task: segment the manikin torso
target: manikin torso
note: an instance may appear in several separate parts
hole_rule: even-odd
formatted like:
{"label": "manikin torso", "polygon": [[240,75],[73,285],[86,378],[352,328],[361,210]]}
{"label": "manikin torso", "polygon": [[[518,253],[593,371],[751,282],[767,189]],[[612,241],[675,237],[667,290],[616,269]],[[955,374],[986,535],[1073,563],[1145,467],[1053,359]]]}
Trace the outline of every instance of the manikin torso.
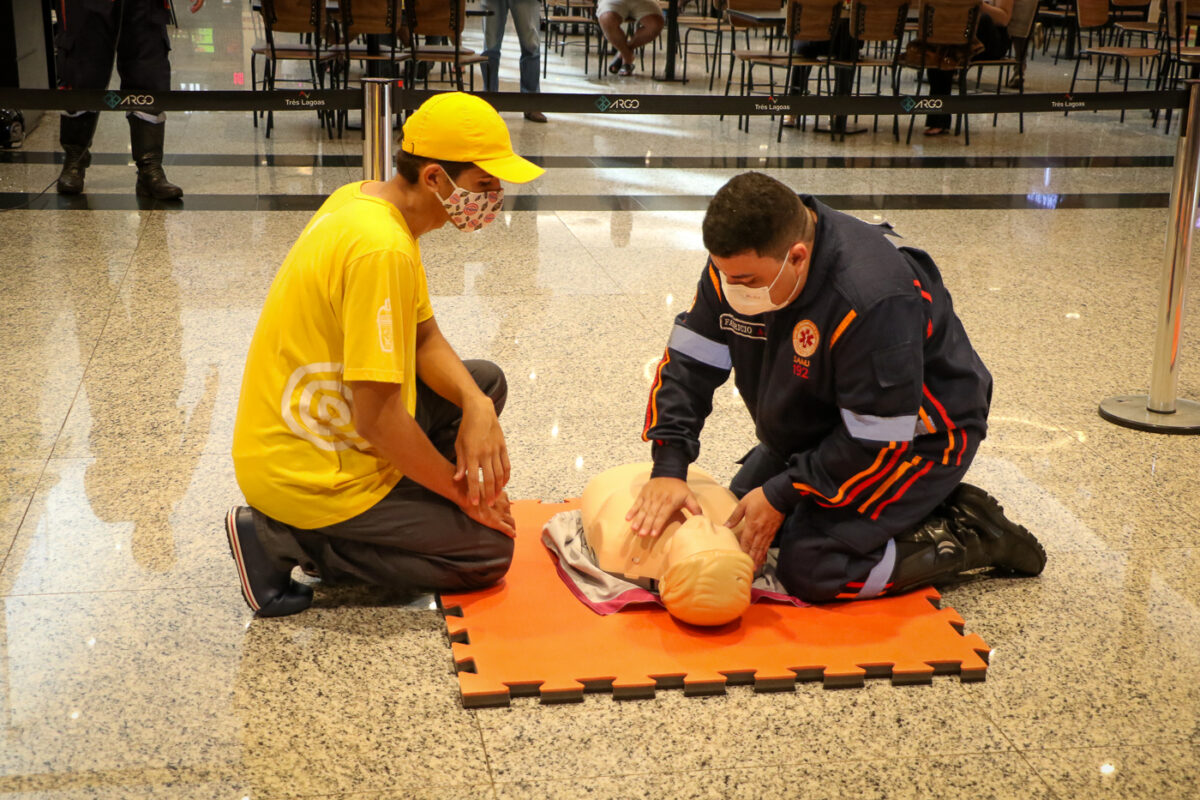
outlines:
{"label": "manikin torso", "polygon": [[723,624],[737,618],[749,604],[753,567],[750,558],[741,550],[734,532],[722,525],[738,503],[734,495],[705,472],[694,466],[689,469],[687,484],[699,501],[703,514],[694,516],[685,511],[678,512],[658,537],[638,536],[624,517],[650,476],[650,462],[617,466],[594,477],[582,493],[581,512],[585,535],[598,566],[607,572],[634,580],[647,579],[658,581],[662,598],[671,614],[687,622],[704,625]]}

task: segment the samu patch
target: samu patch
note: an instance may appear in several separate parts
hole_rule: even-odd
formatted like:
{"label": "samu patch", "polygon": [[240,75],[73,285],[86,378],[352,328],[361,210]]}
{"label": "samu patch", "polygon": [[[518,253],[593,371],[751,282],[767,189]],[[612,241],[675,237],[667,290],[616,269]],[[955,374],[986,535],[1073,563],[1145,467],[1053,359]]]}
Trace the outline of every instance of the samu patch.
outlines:
{"label": "samu patch", "polygon": [[820,341],[819,331],[815,323],[806,319],[796,324],[792,333],[792,342],[796,355],[802,358],[809,358],[816,351]]}

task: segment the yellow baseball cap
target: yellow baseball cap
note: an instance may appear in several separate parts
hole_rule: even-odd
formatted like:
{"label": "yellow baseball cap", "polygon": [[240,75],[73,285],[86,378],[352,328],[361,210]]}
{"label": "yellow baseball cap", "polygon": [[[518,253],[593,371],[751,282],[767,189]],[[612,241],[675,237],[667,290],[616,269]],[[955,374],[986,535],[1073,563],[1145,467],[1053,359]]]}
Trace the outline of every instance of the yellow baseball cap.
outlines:
{"label": "yellow baseball cap", "polygon": [[514,153],[507,127],[497,111],[483,99],[461,92],[452,92],[433,96],[427,100],[408,118],[403,127],[402,150],[420,157],[446,161],[471,162],[495,177],[513,183],[525,183],[543,175],[544,169]]}

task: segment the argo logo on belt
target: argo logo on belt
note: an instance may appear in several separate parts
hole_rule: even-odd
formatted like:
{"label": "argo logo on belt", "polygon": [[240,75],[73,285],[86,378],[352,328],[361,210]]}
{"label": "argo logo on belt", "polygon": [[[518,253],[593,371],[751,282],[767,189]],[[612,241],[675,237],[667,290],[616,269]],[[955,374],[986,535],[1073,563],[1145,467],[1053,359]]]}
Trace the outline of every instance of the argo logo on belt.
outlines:
{"label": "argo logo on belt", "polygon": [[110,91],[104,96],[103,101],[110,109],[115,109],[119,107],[128,108],[139,108],[152,107],[155,103],[155,99],[153,95],[145,94],[133,94],[123,95],[115,91]]}
{"label": "argo logo on belt", "polygon": [[943,108],[943,99],[934,97],[920,98],[906,97],[902,100],[901,104],[905,112],[925,110],[937,110]]}
{"label": "argo logo on belt", "polygon": [[634,111],[640,109],[640,101],[635,98],[610,98],[605,96],[601,96],[596,99],[595,104],[596,108],[602,112],[611,111]]}

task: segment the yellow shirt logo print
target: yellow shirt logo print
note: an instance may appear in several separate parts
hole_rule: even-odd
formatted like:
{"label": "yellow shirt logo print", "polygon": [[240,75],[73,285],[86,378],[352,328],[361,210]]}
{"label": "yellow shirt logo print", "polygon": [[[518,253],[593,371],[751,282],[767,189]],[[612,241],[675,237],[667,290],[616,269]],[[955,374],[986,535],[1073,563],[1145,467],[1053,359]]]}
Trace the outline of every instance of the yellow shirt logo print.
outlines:
{"label": "yellow shirt logo print", "polygon": [[283,420],[293,433],[322,450],[335,451],[353,447],[360,450],[366,449],[368,443],[357,434],[352,421],[350,390],[341,380],[342,363],[315,363],[299,367],[292,374],[283,392],[281,410]]}
{"label": "yellow shirt logo print", "polygon": [[377,324],[381,351],[388,353],[393,352],[394,348],[393,320],[390,299],[389,297],[377,311]]}

